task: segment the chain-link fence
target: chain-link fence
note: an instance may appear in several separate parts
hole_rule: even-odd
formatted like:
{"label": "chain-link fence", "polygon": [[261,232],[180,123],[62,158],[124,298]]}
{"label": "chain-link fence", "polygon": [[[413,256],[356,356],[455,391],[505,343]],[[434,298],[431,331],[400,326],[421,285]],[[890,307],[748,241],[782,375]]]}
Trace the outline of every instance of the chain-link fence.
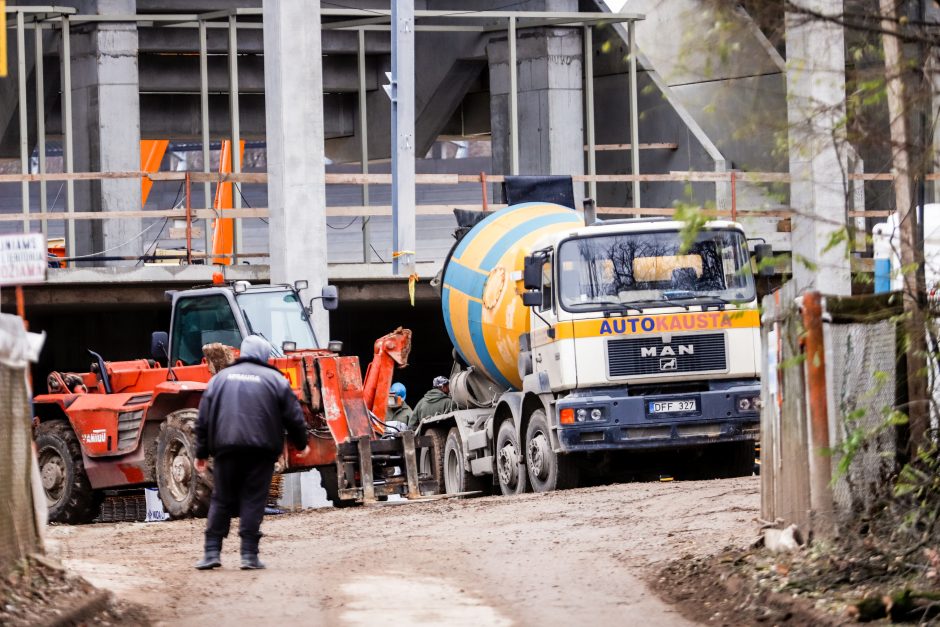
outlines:
{"label": "chain-link fence", "polygon": [[21,318],[0,314],[0,576],[7,572],[12,563],[38,550],[40,542],[40,522],[36,516],[35,496],[41,489],[32,451],[30,390],[27,381],[27,359],[34,359],[39,347],[35,342],[27,338]]}
{"label": "chain-link fence", "polygon": [[762,377],[764,407],[762,413],[762,517],[768,521],[796,524],[807,533],[827,536],[858,519],[858,514],[869,510],[896,468],[903,428],[898,426],[893,409],[903,402],[902,372],[896,319],[900,311],[900,298],[887,295],[872,297],[822,297],[814,292],[798,298],[789,285],[764,300],[762,335],[765,362]]}

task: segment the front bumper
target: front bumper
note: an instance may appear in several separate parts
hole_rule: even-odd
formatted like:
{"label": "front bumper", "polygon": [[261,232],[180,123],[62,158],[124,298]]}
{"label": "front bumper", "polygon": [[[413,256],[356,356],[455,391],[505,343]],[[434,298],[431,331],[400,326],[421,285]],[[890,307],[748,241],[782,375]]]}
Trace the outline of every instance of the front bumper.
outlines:
{"label": "front bumper", "polygon": [[[760,380],[749,379],[741,381],[714,382],[704,391],[630,395],[627,388],[613,388],[579,392],[556,402],[554,423],[561,453],[620,450],[669,449],[720,442],[755,441],[759,438],[760,415],[757,411],[742,412],[737,409],[737,399],[742,396],[760,396]],[[561,425],[558,418],[562,409],[569,408],[600,408],[604,416],[603,420]],[[663,401],[692,401],[696,402],[696,411],[653,414],[649,411],[651,403]]]}

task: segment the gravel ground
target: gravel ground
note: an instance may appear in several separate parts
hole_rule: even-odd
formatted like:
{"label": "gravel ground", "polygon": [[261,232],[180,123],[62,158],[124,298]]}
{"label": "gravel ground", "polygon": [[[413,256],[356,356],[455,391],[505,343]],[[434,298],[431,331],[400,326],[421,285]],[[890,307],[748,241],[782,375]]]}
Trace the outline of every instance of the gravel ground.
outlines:
{"label": "gravel ground", "polygon": [[381,505],[341,510],[327,508],[266,518],[263,527],[262,558],[270,567],[265,572],[238,571],[237,536],[227,540],[221,570],[200,573],[191,567],[200,554],[204,521],[53,527],[48,534],[51,554],[99,587],[108,589],[125,602],[140,604],[156,624],[202,624],[215,620],[262,624],[349,624],[564,625],[571,623],[669,625],[693,625],[648,587],[666,563],[679,557],[711,555],[728,546],[746,547],[756,534],[760,481],[752,477],[711,481],[625,484],[543,494]]}

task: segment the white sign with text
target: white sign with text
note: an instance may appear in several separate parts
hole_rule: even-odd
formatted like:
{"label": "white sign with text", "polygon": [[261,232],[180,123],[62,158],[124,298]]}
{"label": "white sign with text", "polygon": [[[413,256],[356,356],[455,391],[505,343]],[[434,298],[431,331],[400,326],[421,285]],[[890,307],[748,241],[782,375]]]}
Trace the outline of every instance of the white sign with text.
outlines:
{"label": "white sign with text", "polygon": [[40,283],[44,282],[48,265],[48,258],[45,237],[41,232],[32,234],[22,234],[0,235],[0,286],[21,285]]}

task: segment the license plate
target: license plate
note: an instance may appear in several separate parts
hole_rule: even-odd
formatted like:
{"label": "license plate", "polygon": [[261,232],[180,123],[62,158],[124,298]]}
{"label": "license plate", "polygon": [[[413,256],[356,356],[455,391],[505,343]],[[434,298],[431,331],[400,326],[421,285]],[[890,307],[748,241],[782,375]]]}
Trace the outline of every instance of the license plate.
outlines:
{"label": "license plate", "polygon": [[686,399],[684,400],[650,401],[648,405],[649,407],[649,413],[653,414],[672,413],[678,413],[697,412],[698,408],[696,399]]}

